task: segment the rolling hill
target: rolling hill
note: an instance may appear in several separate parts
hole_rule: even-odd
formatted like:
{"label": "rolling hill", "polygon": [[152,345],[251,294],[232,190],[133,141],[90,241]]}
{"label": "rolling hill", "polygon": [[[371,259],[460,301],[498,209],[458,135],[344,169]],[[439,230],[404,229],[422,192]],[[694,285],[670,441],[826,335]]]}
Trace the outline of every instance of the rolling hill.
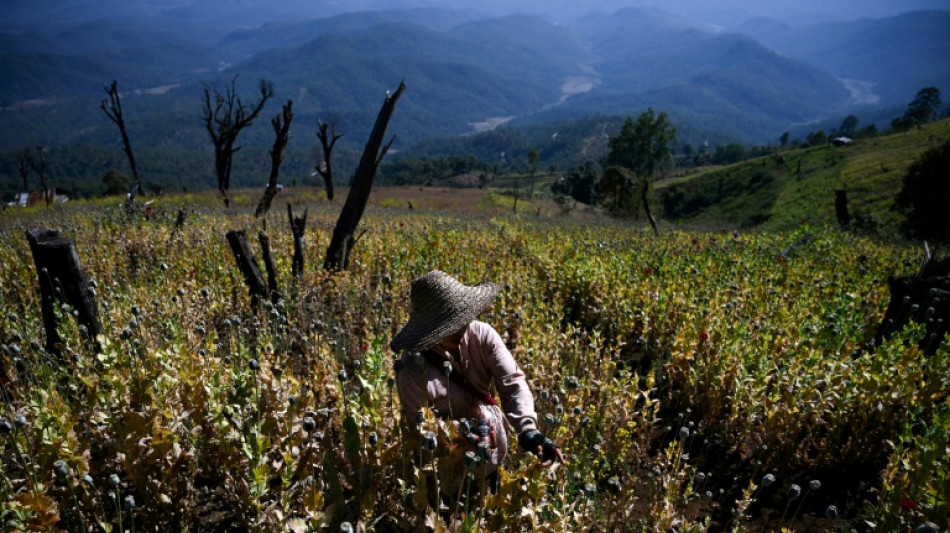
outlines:
{"label": "rolling hill", "polygon": [[662,206],[666,219],[712,227],[754,227],[776,230],[792,228],[803,222],[813,224],[836,224],[834,190],[845,189],[849,200],[849,210],[858,228],[895,234],[900,216],[891,208],[908,167],[925,152],[950,138],[950,119],[944,119],[909,131],[856,140],[852,145],[837,147],[832,144],[781,152],[736,164],[657,182],[654,192],[657,205]]}

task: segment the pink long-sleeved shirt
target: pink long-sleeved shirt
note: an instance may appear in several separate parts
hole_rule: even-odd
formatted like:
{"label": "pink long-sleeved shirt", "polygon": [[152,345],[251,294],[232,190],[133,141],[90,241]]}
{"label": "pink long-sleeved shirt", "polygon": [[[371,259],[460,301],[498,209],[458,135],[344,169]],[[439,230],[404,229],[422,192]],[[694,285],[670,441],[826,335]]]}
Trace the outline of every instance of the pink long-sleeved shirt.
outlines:
{"label": "pink long-sleeved shirt", "polygon": [[[460,341],[460,356],[458,361],[453,361],[453,372],[460,372],[479,393],[491,395],[496,390],[506,418],[516,433],[538,427],[533,395],[529,389],[525,376],[495,329],[487,323],[474,321],[469,324]],[[481,400],[475,398],[460,386],[450,381],[441,368],[436,368],[427,362],[425,358],[407,352],[402,355],[402,368],[397,372],[396,383],[403,410],[408,420],[414,420],[416,412],[423,406],[427,406],[446,416],[450,414],[456,419],[465,418],[478,418]]]}

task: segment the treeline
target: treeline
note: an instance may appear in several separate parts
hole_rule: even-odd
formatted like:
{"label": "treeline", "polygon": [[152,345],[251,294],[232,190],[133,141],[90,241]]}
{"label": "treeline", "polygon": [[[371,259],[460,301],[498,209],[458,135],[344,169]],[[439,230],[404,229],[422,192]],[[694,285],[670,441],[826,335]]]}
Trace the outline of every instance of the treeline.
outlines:
{"label": "treeline", "polygon": [[489,176],[498,173],[500,167],[480,160],[474,156],[449,156],[434,158],[423,157],[419,158],[407,158],[391,162],[384,162],[381,166],[377,180],[380,184],[391,185],[438,185],[446,179],[462,175],[473,174],[476,181],[469,181],[454,183],[456,185],[483,185],[489,181]]}

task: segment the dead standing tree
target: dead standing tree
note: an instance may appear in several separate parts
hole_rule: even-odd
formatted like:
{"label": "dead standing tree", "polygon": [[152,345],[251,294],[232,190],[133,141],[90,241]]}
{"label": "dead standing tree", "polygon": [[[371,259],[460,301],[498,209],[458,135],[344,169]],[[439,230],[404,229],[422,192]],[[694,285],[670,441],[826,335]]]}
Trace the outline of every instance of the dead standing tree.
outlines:
{"label": "dead standing tree", "polygon": [[136,196],[141,192],[141,182],[133,152],[126,128],[123,115],[120,96],[117,87],[117,81],[114,80],[110,86],[105,88],[109,98],[101,100],[100,107],[110,120],[116,124],[119,129],[122,139],[125,152],[129,161],[133,181],[129,190],[127,207],[130,214],[135,211]]}
{"label": "dead standing tree", "polygon": [[[215,168],[220,192],[222,193],[226,208],[230,205],[228,194],[232,164],[233,154],[241,148],[235,144],[240,131],[250,125],[263,108],[266,102],[273,94],[273,88],[269,82],[261,79],[259,89],[261,98],[255,106],[248,106],[237,96],[235,87],[237,75],[222,95],[216,88],[204,87],[204,109],[202,118],[214,145],[215,157]],[[214,105],[211,95],[214,91]]]}
{"label": "dead standing tree", "polygon": [[23,192],[29,195],[29,186],[28,179],[29,175],[32,170],[30,162],[31,160],[28,147],[24,152],[24,156],[17,160],[16,166],[22,180],[23,186]]}
{"label": "dead standing tree", "polygon": [[332,161],[332,151],[336,142],[343,135],[336,132],[336,125],[333,120],[329,124],[318,120],[318,130],[317,137],[321,144],[324,159],[322,164],[316,166],[315,170],[324,180],[327,199],[332,202],[334,198],[334,191]]}
{"label": "dead standing tree", "polygon": [[347,268],[350,253],[357,240],[354,234],[361,218],[370,195],[377,168],[393,142],[394,138],[384,145],[383,141],[396,104],[405,88],[404,79],[395,92],[387,94],[365,147],[354,177],[352,185],[336,225],[329,245],[327,249],[324,265],[324,270],[342,270]]}
{"label": "dead standing tree", "polygon": [[25,149],[22,157],[17,162],[17,167],[23,181],[25,192],[29,198],[28,176],[30,172],[36,172],[40,180],[43,192],[43,196],[47,209],[52,201],[52,195],[49,189],[46,177],[46,166],[42,146],[36,146],[35,150],[39,159],[39,163],[34,159],[29,148]]}
{"label": "dead standing tree", "polygon": [[289,130],[293,115],[292,108],[293,102],[289,100],[282,108],[282,113],[271,120],[275,135],[274,144],[270,152],[271,158],[271,169],[267,187],[255,211],[255,217],[261,217],[269,211],[273,199],[278,191],[278,178],[284,150],[288,142],[290,134]]}

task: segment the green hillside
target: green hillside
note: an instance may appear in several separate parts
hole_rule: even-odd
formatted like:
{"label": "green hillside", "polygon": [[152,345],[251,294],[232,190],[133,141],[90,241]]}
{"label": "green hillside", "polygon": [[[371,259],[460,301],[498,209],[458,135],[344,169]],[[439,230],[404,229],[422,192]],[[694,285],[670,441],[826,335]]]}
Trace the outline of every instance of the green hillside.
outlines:
{"label": "green hillside", "polygon": [[856,140],[852,145],[838,147],[827,145],[780,152],[767,156],[686,176],[658,181],[654,193],[667,219],[714,226],[757,227],[764,229],[785,229],[802,223],[819,224],[835,224],[835,190],[844,188],[848,191],[849,210],[856,224],[886,233],[894,232],[899,221],[898,215],[891,207],[907,168],[925,151],[950,138],[950,119],[945,119],[905,132]]}

